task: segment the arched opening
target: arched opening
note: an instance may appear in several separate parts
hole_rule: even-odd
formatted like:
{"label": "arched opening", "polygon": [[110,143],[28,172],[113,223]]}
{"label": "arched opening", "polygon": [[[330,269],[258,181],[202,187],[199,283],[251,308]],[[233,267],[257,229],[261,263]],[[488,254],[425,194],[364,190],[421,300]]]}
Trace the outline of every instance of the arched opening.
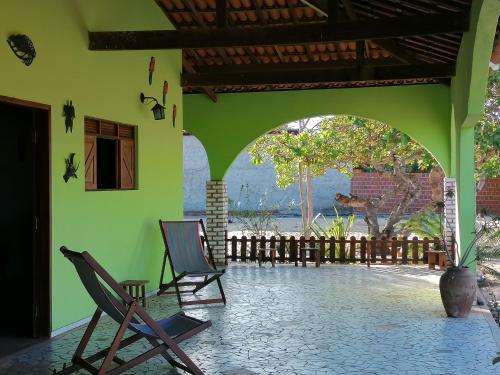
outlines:
{"label": "arched opening", "polygon": [[183,132],[183,183],[184,205],[184,212],[186,216],[198,216],[206,211],[206,184],[210,179],[210,167],[208,157],[205,149],[203,145],[197,137],[187,132]]}
{"label": "arched opening", "polygon": [[[244,217],[235,216],[249,235],[263,235],[278,227],[280,233],[289,232],[298,235],[311,232],[311,224],[316,223],[316,229],[329,225],[331,215],[337,216],[354,212],[358,217],[353,229],[358,236],[364,235],[380,237],[384,235],[391,237],[407,229],[396,230],[396,226],[406,221],[411,214],[427,212],[442,200],[442,172],[431,153],[406,134],[383,123],[361,117],[342,115],[331,115],[299,120],[278,127],[254,140],[233,161],[224,178],[228,187],[229,200],[238,204],[230,208],[244,212]],[[310,153],[310,157],[321,160],[309,165],[295,153]],[[279,218],[275,221],[254,217],[246,212],[254,210],[254,216],[268,216],[272,212]],[[335,141],[331,145],[325,138],[329,133]],[[336,126],[338,131],[347,133],[342,136],[334,134]],[[323,160],[329,157],[335,159],[335,152],[341,160]],[[301,172],[295,164],[304,164]],[[313,231],[317,236],[328,234]],[[440,234],[435,231],[428,236]],[[298,144],[293,138],[301,139]],[[325,146],[318,143],[323,139]],[[291,134],[282,137],[283,132]],[[325,147],[331,147],[331,154]],[[349,143],[351,137],[354,143]]]}

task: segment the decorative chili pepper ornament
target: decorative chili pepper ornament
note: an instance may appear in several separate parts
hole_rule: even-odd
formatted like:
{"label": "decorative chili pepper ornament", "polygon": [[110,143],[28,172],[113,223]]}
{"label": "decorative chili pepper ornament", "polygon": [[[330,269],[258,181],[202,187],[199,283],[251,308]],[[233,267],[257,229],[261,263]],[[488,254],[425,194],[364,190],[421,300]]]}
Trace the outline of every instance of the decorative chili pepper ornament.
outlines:
{"label": "decorative chili pepper ornament", "polygon": [[174,103],[173,108],[172,117],[173,127],[175,127],[177,112],[177,108],[175,104]]}
{"label": "decorative chili pepper ornament", "polygon": [[155,58],[153,55],[150,60],[149,67],[149,85],[153,84],[152,83],[153,78],[153,74],[155,70]]}
{"label": "decorative chili pepper ornament", "polygon": [[166,102],[168,91],[168,83],[165,79],[163,86],[163,106],[166,106]]}

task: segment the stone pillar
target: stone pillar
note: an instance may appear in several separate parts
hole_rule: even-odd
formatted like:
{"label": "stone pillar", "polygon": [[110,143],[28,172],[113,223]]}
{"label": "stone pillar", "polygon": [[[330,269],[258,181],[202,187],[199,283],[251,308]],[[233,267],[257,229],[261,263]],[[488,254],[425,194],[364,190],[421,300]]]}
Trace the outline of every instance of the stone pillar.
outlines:
{"label": "stone pillar", "polygon": [[228,221],[228,205],[227,186],[225,181],[207,181],[206,186],[206,199],[207,235],[213,254],[216,265],[225,265],[225,247],[226,249],[225,239]]}
{"label": "stone pillar", "polygon": [[457,194],[456,183],[456,179],[452,177],[444,177],[444,224],[444,240],[446,241],[448,248],[451,248],[452,240],[453,236],[457,237],[457,202],[456,198]]}

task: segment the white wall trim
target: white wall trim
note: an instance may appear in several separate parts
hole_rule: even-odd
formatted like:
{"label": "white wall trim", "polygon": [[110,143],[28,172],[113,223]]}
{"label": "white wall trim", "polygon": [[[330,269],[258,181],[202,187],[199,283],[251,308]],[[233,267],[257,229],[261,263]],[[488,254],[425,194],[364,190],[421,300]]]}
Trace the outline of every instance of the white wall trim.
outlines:
{"label": "white wall trim", "polygon": [[[91,319],[91,315],[87,317],[82,319],[78,321],[62,327],[58,329],[51,332],[50,337],[51,338],[58,336],[80,327],[89,323]],[[159,289],[154,290],[146,293],[146,297],[148,298],[156,295]],[[103,317],[104,316],[108,314],[103,313]]]}

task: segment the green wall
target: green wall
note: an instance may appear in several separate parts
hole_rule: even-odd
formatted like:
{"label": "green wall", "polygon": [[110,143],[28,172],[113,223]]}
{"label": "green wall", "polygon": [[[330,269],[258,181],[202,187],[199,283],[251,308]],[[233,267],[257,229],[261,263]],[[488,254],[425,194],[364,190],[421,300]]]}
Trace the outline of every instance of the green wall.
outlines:
{"label": "green wall", "polygon": [[221,180],[233,161],[246,146],[258,137],[283,124],[303,118],[321,115],[348,114],[374,119],[388,124],[408,134],[427,148],[439,162],[447,174],[450,170],[450,99],[449,88],[441,85],[412,86],[296,91],[223,94],[218,96],[218,103],[213,103],[204,95],[186,95],[184,99],[185,109],[184,125],[186,130],[193,134],[203,143],[209,158],[212,179]]}
{"label": "green wall", "polygon": [[[57,0],[24,0],[3,2],[0,16],[0,66],[0,95],[48,104],[52,106],[51,148],[52,184],[52,288],[53,330],[86,317],[92,313],[94,307],[84,291],[71,264],[57,250],[63,244],[78,250],[89,250],[109,271],[116,279],[137,278],[150,278],[149,290],[156,289],[160,270],[163,246],[157,222],[159,218],[181,219],[183,214],[182,183],[182,129],[183,117],[182,94],[179,84],[181,65],[180,51],[94,52],[88,51],[87,30],[168,28],[170,24],[153,1],[131,0],[83,0],[79,1]],[[84,192],[84,138],[83,119],[85,115],[138,125],[138,191]],[[11,52],[5,40],[11,33],[22,33],[31,36],[37,51],[37,56],[31,67],[26,67]],[[164,78],[170,83],[167,107],[167,120],[154,121],[148,107],[141,104],[138,98],[140,91],[160,97]],[[81,163],[77,178],[65,184],[62,177],[65,168],[64,159],[71,152],[76,152],[76,161]],[[61,106],[69,99],[73,100],[77,116],[72,134],[66,134]],[[154,54],[157,60],[154,86],[149,87],[147,81],[149,59]],[[177,126],[173,128],[170,121],[173,103],[178,107]]]}
{"label": "green wall", "polygon": [[[452,139],[451,160],[451,175],[457,177],[457,201],[459,217],[457,230],[458,234],[459,248],[465,249],[473,239],[472,233],[475,226],[476,202],[472,199],[475,195],[474,160],[474,125],[478,122],[483,111],[489,69],[488,65],[490,60],[500,11],[500,2],[496,0],[478,0],[473,2],[471,10],[471,26],[469,31],[463,35],[456,66],[456,75],[452,81],[451,90],[452,121],[450,138]],[[472,262],[475,257],[474,251],[468,259]]]}

